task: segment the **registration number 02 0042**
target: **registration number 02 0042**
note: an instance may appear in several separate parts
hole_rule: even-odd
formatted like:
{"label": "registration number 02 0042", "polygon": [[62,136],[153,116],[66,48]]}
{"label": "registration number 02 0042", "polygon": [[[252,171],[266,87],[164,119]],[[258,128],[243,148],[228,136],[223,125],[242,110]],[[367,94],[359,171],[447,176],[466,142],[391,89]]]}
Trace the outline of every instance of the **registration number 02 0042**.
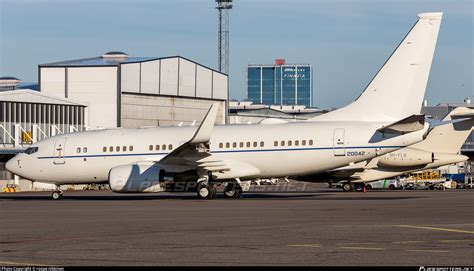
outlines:
{"label": "registration number 02 0042", "polygon": [[347,151],[347,156],[361,156],[365,155],[365,151],[349,151],[348,153]]}

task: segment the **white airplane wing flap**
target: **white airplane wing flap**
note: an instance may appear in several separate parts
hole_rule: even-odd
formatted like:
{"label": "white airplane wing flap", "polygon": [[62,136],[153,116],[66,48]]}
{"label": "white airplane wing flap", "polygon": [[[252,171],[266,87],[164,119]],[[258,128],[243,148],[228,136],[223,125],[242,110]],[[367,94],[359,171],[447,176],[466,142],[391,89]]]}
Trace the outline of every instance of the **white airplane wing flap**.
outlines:
{"label": "white airplane wing flap", "polygon": [[209,147],[209,143],[217,115],[219,103],[214,103],[211,107],[200,125],[191,139],[174,150],[160,160],[155,163],[165,168],[173,167],[172,168],[180,167],[187,168],[199,167],[200,161],[205,161],[205,159],[211,156]]}
{"label": "white airplane wing flap", "polygon": [[200,169],[207,172],[211,171],[214,176],[221,179],[228,178],[228,179],[249,176],[259,174],[260,172],[257,168],[247,163],[236,160],[222,160],[211,154],[209,144],[217,113],[219,102],[212,105],[201,124],[191,139],[158,161],[156,161],[157,166],[164,168],[165,170],[178,171],[182,171],[190,169]]}

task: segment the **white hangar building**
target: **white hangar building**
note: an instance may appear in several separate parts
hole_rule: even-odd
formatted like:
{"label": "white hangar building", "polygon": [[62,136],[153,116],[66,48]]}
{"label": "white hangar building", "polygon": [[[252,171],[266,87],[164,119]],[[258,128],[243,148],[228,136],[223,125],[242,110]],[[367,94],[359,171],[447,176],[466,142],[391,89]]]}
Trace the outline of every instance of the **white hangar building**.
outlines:
{"label": "white hangar building", "polygon": [[181,123],[185,125],[201,121],[212,103],[221,102],[220,112],[217,122],[225,123],[227,111],[228,91],[228,76],[180,56],[159,58],[147,57],[130,57],[126,54],[121,52],[110,52],[101,56],[89,58],[57,62],[39,65],[38,70],[39,87],[42,94],[71,99],[87,105],[88,109],[85,118],[90,129],[120,127],[133,128],[147,126],[162,126],[177,125]]}

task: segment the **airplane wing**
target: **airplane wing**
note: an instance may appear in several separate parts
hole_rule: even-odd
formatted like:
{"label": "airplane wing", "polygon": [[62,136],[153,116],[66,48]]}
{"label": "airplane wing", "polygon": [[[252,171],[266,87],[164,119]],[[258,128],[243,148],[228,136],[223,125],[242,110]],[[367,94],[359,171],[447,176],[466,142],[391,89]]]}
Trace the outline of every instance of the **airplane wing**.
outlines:
{"label": "airplane wing", "polygon": [[191,139],[158,161],[156,161],[156,166],[163,168],[167,171],[184,171],[181,169],[196,169],[202,172],[211,172],[218,178],[235,178],[253,175],[260,173],[258,169],[251,165],[242,161],[226,159],[224,160],[211,153],[209,143],[217,114],[219,103],[214,103],[211,107],[200,125]]}
{"label": "airplane wing", "polygon": [[157,162],[157,164],[166,167],[184,166],[185,165],[193,167],[200,167],[205,168],[211,166],[221,170],[225,170],[225,167],[222,162],[217,159],[213,159],[210,152],[209,143],[217,114],[219,103],[214,103],[207,113],[204,119],[190,140],[180,146]]}

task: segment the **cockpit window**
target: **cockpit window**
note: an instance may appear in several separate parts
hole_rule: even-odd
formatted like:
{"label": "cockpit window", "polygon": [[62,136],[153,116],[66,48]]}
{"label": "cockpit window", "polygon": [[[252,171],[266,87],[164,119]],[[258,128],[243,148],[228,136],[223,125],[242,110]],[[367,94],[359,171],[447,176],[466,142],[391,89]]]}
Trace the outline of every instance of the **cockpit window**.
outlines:
{"label": "cockpit window", "polygon": [[38,147],[31,147],[27,148],[24,152],[25,153],[29,155],[30,155],[37,152],[38,151]]}

